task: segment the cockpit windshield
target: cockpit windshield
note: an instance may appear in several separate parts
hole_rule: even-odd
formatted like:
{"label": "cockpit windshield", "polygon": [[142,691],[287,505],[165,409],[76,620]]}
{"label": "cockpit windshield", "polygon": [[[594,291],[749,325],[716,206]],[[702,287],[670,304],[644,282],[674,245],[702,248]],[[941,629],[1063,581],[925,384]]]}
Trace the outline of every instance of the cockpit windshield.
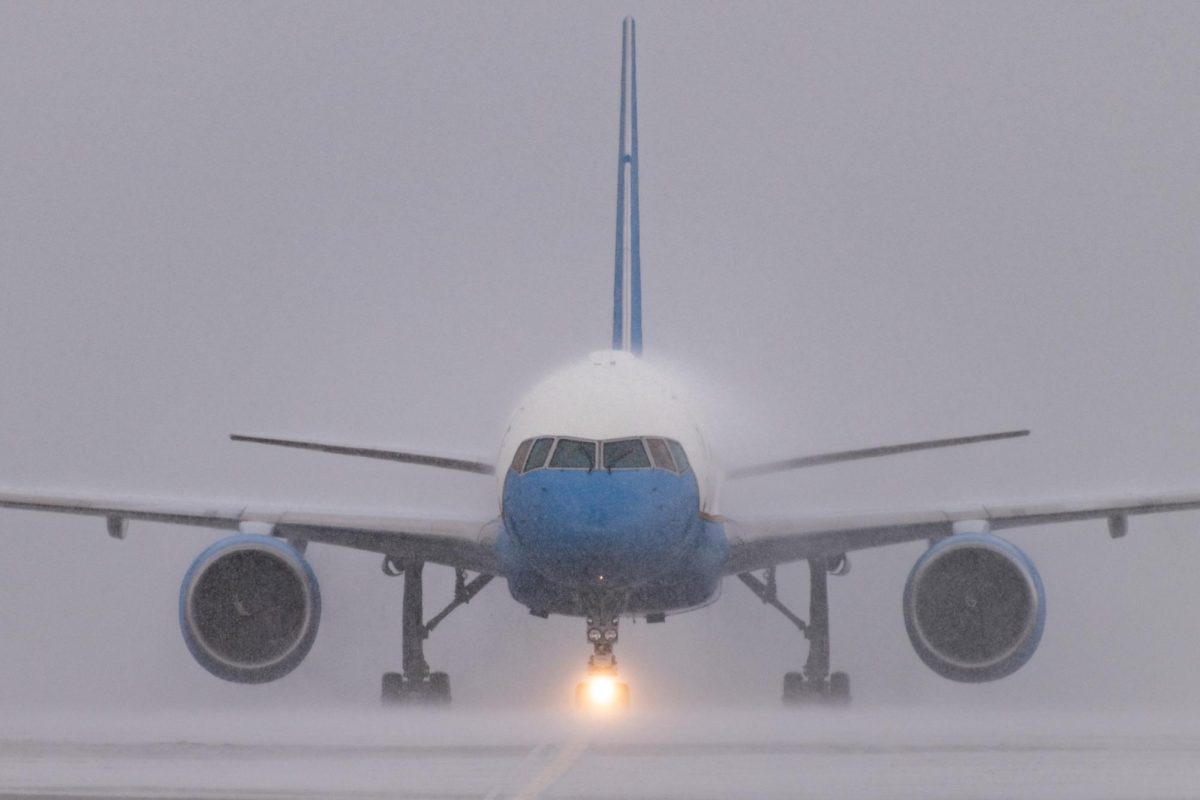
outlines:
{"label": "cockpit windshield", "polygon": [[595,456],[596,446],[595,442],[570,439],[560,439],[551,457],[550,468],[569,469],[584,469],[591,470],[595,468],[596,460]]}
{"label": "cockpit windshield", "polygon": [[678,471],[667,444],[665,440],[658,438],[647,438],[646,443],[655,466],[670,471],[674,472]]}
{"label": "cockpit windshield", "polygon": [[554,441],[550,436],[533,440],[529,453],[528,458],[524,465],[523,471],[528,471],[541,468],[544,466]]}
{"label": "cockpit windshield", "polygon": [[649,468],[651,464],[641,439],[626,439],[625,440],[607,441],[603,443],[603,453],[604,467],[609,470]]}
{"label": "cockpit windshield", "polygon": [[679,443],[673,440],[666,440],[676,464],[677,471],[681,473],[686,472],[690,467],[688,459],[683,448]]}
{"label": "cockpit windshield", "polygon": [[661,469],[678,474],[686,473],[690,467],[681,445],[673,440],[654,437],[637,437],[599,442],[570,438],[539,437],[522,442],[515,452],[511,470],[523,473],[541,469],[585,470],[591,471],[601,467],[607,471],[647,469]]}

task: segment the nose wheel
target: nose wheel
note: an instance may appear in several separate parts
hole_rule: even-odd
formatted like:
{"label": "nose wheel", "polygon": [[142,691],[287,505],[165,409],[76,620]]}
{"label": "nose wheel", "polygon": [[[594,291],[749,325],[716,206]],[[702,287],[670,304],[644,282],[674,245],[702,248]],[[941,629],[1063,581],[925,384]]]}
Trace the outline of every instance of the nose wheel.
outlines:
{"label": "nose wheel", "polygon": [[619,617],[595,615],[587,618],[587,638],[593,647],[593,654],[588,658],[587,678],[576,686],[575,699],[577,707],[589,709],[610,708],[625,709],[629,707],[629,685],[618,680],[617,662],[612,649],[619,638]]}

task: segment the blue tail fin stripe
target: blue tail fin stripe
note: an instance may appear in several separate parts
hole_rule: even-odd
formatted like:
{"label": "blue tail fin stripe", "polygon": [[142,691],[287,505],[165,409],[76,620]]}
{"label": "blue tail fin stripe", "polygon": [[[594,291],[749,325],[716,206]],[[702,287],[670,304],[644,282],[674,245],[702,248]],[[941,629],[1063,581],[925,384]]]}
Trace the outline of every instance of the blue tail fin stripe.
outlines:
{"label": "blue tail fin stripe", "polygon": [[615,261],[613,307],[613,339],[612,346],[614,350],[624,350],[624,310],[623,305],[624,283],[624,235],[625,193],[625,164],[630,158],[625,152],[626,102],[626,71],[628,39],[623,33],[621,69],[621,92],[619,126],[619,147],[616,222]]}
{"label": "blue tail fin stripe", "polygon": [[[639,221],[635,26],[632,17],[626,17],[623,26],[617,208],[614,272],[613,350],[625,350],[640,356],[642,350],[642,331],[640,269],[640,228]],[[626,224],[626,212],[629,216],[628,228]]]}
{"label": "blue tail fin stripe", "polygon": [[631,202],[631,237],[630,320],[630,351],[639,357],[642,353],[641,279],[640,260],[640,228],[638,178],[637,78],[636,63],[636,33],[634,20],[629,17],[629,30],[631,78],[630,84],[631,92],[630,108],[631,118],[630,188]]}

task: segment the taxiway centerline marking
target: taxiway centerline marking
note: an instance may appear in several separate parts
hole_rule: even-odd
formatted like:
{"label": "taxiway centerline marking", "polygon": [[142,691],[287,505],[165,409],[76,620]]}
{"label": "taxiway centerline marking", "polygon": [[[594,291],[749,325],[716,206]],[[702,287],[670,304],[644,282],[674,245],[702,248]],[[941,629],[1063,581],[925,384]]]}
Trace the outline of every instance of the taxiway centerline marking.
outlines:
{"label": "taxiway centerline marking", "polygon": [[492,788],[482,800],[498,800],[510,785],[516,781],[520,776],[530,770],[546,749],[550,746],[550,742],[544,742],[533,747],[530,751],[515,767],[511,769],[506,777]]}
{"label": "taxiway centerline marking", "polygon": [[583,754],[589,745],[588,739],[581,737],[576,737],[569,740],[564,744],[555,758],[548,764],[514,796],[514,800],[536,800],[548,788],[566,773]]}

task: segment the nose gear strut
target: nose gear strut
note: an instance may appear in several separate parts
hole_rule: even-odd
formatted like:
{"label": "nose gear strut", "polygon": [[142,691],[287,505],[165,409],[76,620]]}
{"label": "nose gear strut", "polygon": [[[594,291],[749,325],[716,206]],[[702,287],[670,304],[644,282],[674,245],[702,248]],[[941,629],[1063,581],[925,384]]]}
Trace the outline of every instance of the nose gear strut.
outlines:
{"label": "nose gear strut", "polygon": [[587,617],[587,641],[593,645],[593,654],[588,658],[587,679],[576,686],[576,704],[581,707],[591,705],[595,695],[589,692],[594,682],[601,681],[614,685],[615,693],[610,703],[623,709],[629,706],[629,689],[627,684],[617,682],[617,662],[613,649],[619,638],[619,617],[602,612]]}

